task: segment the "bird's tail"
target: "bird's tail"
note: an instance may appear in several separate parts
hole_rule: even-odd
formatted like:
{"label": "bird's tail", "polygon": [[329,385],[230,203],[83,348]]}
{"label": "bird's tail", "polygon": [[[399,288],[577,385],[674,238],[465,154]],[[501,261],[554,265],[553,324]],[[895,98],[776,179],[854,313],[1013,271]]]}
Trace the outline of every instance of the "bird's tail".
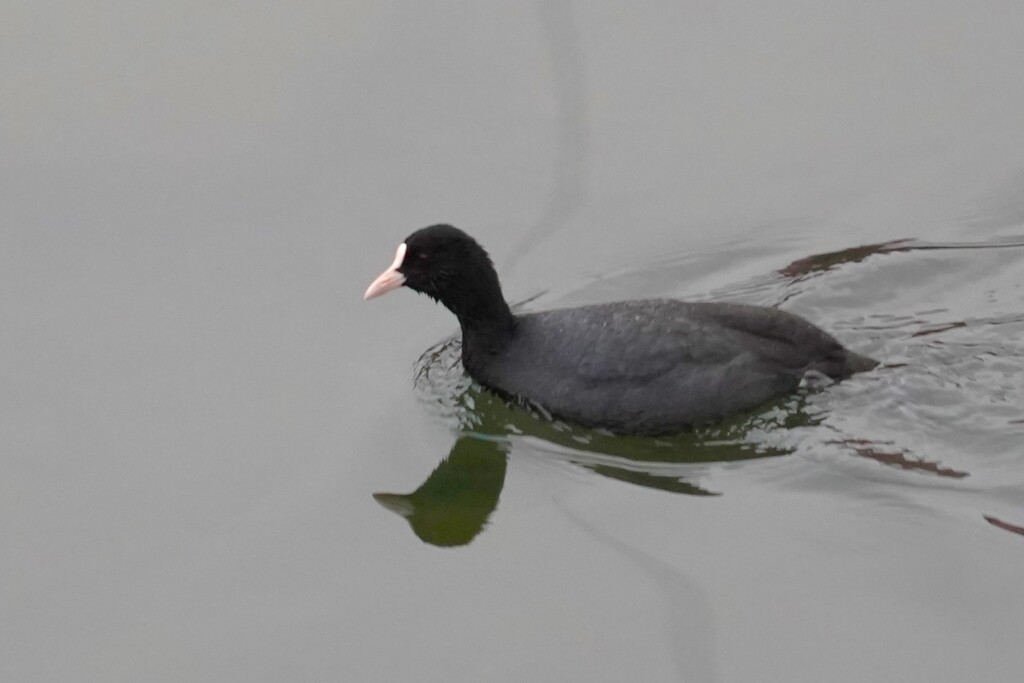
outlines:
{"label": "bird's tail", "polygon": [[843,377],[848,377],[856,373],[870,370],[874,368],[878,365],[878,361],[851,351],[847,350],[844,366]]}

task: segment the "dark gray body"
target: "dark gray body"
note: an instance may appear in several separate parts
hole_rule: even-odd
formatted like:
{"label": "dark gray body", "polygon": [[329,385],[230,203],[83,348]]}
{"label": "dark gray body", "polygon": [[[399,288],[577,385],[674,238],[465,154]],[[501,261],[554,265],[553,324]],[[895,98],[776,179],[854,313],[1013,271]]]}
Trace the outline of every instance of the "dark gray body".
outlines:
{"label": "dark gray body", "polygon": [[661,299],[623,302],[541,312],[516,316],[513,333],[499,343],[478,343],[464,330],[463,361],[471,376],[488,387],[536,403],[554,415],[587,425],[625,433],[670,433],[756,407],[776,397],[795,391],[806,371],[815,370],[838,380],[875,366],[876,362],[847,350],[830,335],[797,316],[779,310],[738,304],[692,303]]}

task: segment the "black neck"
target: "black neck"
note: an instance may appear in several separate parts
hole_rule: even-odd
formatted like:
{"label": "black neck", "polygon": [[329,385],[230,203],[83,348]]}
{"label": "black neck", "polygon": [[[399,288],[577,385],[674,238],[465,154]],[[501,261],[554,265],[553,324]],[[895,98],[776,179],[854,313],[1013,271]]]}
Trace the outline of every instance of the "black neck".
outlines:
{"label": "black neck", "polygon": [[458,317],[462,333],[462,352],[464,363],[471,372],[475,364],[474,360],[498,352],[511,337],[515,326],[515,318],[503,296],[500,286],[495,275],[473,279],[472,292],[456,297],[444,297],[440,302]]}
{"label": "black neck", "polygon": [[514,327],[514,316],[498,289],[497,295],[489,296],[485,299],[476,297],[471,301],[461,301],[447,306],[458,318],[464,337],[482,342],[487,341],[499,342],[508,336]]}

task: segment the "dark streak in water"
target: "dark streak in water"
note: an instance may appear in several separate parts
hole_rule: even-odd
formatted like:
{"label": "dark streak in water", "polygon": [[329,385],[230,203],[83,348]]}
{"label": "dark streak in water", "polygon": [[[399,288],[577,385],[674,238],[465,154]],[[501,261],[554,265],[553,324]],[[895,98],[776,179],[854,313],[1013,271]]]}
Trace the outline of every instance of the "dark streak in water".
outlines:
{"label": "dark streak in water", "polygon": [[795,261],[779,270],[780,274],[794,278],[800,278],[817,273],[828,271],[840,264],[859,262],[874,254],[897,253],[931,250],[965,250],[1015,248],[1024,248],[1024,240],[1016,239],[985,243],[951,242],[947,243],[922,241],[913,239],[902,239],[885,242],[859,246],[838,251],[815,255]]}
{"label": "dark streak in water", "polygon": [[894,245],[903,244],[909,240],[899,240],[889,242],[859,246],[834,252],[813,255],[793,262],[778,271],[781,275],[793,278],[801,278],[816,273],[825,272],[840,264],[860,262],[873,254],[899,250]]}
{"label": "dark streak in water", "polygon": [[901,469],[931,473],[940,476],[958,479],[968,477],[970,473],[941,466],[940,464],[920,459],[909,459],[905,451],[891,450],[881,450],[876,446],[883,446],[887,444],[876,444],[866,439],[846,439],[846,440],[826,442],[835,445],[851,446],[858,456],[864,457],[886,465],[896,466]]}
{"label": "dark streak in water", "polygon": [[916,240],[903,240],[895,242],[885,243],[889,245],[900,244],[900,246],[887,248],[883,250],[901,252],[921,250],[963,250],[986,249],[1017,248],[1024,248],[1024,238],[1014,238],[1000,241],[982,243],[960,242],[931,242]]}
{"label": "dark streak in water", "polygon": [[954,329],[963,328],[967,326],[967,322],[962,321],[947,323],[913,332],[910,336],[913,337],[920,337],[945,332]]}
{"label": "dark streak in water", "polygon": [[984,515],[984,519],[996,527],[1024,536],[1024,527],[1014,525],[1001,520],[993,516]]}

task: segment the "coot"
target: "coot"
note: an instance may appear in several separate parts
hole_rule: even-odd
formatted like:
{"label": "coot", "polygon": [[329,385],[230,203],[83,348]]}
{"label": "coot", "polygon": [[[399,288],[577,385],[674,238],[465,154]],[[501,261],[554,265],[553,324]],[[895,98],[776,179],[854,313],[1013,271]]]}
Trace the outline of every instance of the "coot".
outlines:
{"label": "coot", "polygon": [[364,299],[373,298],[403,285],[437,300],[457,316],[462,334],[463,366],[476,381],[500,394],[537,405],[553,415],[588,426],[632,434],[665,434],[716,421],[794,391],[807,371],[816,371],[836,380],[873,368],[877,362],[844,348],[835,338],[799,317],[781,310],[733,303],[693,303],[664,299],[635,300],[514,315],[504,298],[494,266],[485,250],[467,234],[451,225],[434,225],[414,232],[399,246],[393,263],[367,288]]}

